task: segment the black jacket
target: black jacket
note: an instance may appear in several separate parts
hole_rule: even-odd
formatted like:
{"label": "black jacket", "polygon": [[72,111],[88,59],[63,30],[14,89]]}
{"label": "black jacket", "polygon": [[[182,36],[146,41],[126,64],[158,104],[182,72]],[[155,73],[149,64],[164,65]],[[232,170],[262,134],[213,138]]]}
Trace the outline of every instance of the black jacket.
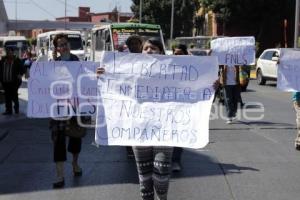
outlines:
{"label": "black jacket", "polygon": [[[21,75],[22,76],[25,72],[25,70],[21,60],[19,58],[15,57],[13,58],[12,73],[12,82],[19,82],[20,80],[19,75]],[[4,64],[7,59],[6,55],[4,58],[3,56],[1,60],[0,61],[0,82],[3,82],[3,76]]]}

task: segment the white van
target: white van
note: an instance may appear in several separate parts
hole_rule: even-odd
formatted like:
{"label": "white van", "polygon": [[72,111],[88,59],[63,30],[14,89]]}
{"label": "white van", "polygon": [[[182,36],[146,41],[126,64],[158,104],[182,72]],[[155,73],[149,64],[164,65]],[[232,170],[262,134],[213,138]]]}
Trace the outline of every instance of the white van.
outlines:
{"label": "white van", "polygon": [[5,48],[8,47],[12,48],[14,51],[15,55],[21,58],[24,52],[28,49],[29,45],[29,44],[25,37],[23,36],[0,36],[0,57],[1,57],[5,55]]}
{"label": "white van", "polygon": [[69,43],[70,43],[71,53],[77,56],[81,60],[85,60],[85,53],[83,45],[83,42],[80,31],[71,31],[64,30],[60,31],[53,31],[42,33],[37,36],[37,52],[39,56],[43,50],[40,49],[44,49],[45,55],[48,59],[48,60],[52,59],[52,52],[54,48],[53,44],[53,40],[55,36],[55,35],[60,34],[62,33],[67,35]]}

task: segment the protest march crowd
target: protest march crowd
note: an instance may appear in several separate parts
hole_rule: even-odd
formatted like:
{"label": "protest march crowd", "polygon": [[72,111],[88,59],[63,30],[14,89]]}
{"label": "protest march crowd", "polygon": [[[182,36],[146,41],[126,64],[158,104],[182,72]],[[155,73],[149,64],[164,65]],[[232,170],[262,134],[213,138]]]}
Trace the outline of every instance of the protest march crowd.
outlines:
{"label": "protest march crowd", "polygon": [[[189,55],[186,44],[177,44],[172,47],[173,55],[167,56],[161,41],[155,38],[145,39],[136,35],[130,36],[126,42],[127,53],[120,47],[120,53],[112,52],[103,54],[103,60],[99,63],[80,61],[77,56],[71,53],[68,38],[63,34],[57,34],[53,40],[54,49],[53,54],[53,60],[42,62],[33,62],[29,53],[23,61],[14,56],[10,48],[6,48],[6,56],[0,60],[0,80],[5,92],[5,111],[3,115],[19,114],[18,92],[24,73],[28,79],[29,87],[28,117],[35,117],[50,118],[51,137],[53,142],[53,156],[56,172],[56,179],[53,184],[53,188],[63,188],[65,184],[64,164],[67,159],[67,151],[72,154],[72,167],[74,176],[83,176],[83,171],[79,163],[79,157],[86,129],[82,124],[91,123],[91,116],[97,113],[96,134],[96,143],[107,145],[119,145],[126,146],[128,158],[134,157],[136,164],[140,187],[140,195],[143,200],[154,200],[155,195],[160,200],[167,200],[171,172],[179,172],[181,168],[181,157],[184,147],[198,148],[205,146],[208,142],[208,129],[209,115],[215,92],[217,97],[223,98],[227,116],[226,124],[230,124],[236,119],[238,103],[243,104],[240,85],[240,65],[252,65],[255,61],[255,42],[253,37],[225,38],[220,38],[212,42],[210,56],[198,57]],[[295,142],[296,149],[300,150],[300,92],[295,92],[292,99],[295,106],[298,132]],[[80,75],[85,73],[96,74],[95,78],[90,78],[91,91],[85,81],[80,88],[90,92],[77,91],[79,85],[71,86],[67,84],[73,84]],[[72,96],[73,100],[64,100],[52,98],[54,96],[58,97],[63,95]],[[82,102],[90,106],[88,110],[78,111]],[[203,119],[200,124],[196,119]],[[56,85],[51,82],[60,81]],[[45,97],[45,103],[42,98],[38,95]],[[46,76],[51,78],[46,82]],[[55,111],[49,111],[53,106]],[[281,63],[286,61],[282,58]]]}

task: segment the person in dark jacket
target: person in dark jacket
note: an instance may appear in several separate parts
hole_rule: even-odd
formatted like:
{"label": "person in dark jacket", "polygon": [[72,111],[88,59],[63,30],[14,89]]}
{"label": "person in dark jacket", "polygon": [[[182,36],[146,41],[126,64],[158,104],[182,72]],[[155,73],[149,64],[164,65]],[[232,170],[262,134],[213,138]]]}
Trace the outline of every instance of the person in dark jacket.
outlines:
{"label": "person in dark jacket", "polygon": [[[181,162],[181,158],[183,150],[183,148],[179,147],[174,147],[174,149],[172,159],[172,170],[173,172],[177,172],[181,171],[182,167]],[[187,50],[187,46],[183,44],[178,44],[173,47],[173,55],[187,55],[189,54]]]}
{"label": "person in dark jacket", "polygon": [[[3,87],[5,95],[5,105],[6,109],[3,115],[12,115],[13,111],[12,107],[14,107],[14,108],[15,114],[19,114],[19,107],[18,90],[22,82],[22,76],[24,73],[24,71],[22,63],[20,59],[14,55],[14,52],[12,48],[8,47],[4,50],[6,51],[6,56],[3,57],[0,61],[0,81]],[[13,105],[12,103],[14,103],[14,106]]]}
{"label": "person in dark jacket", "polygon": [[[142,47],[143,41],[141,37],[137,35],[131,35],[131,36],[127,38],[126,43],[126,44],[128,48],[130,53],[142,53]],[[127,153],[127,157],[129,158],[133,158],[134,156],[134,154],[131,146],[126,146]]]}

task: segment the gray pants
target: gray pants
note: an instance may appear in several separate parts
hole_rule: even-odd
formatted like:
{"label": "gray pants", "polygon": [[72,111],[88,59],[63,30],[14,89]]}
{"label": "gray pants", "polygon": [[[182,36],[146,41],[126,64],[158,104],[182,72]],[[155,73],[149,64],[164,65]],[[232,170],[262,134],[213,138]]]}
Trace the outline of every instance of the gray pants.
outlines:
{"label": "gray pants", "polygon": [[159,200],[167,200],[167,196],[169,184],[170,175],[171,171],[173,147],[154,147],[151,146],[147,147],[133,147],[139,177],[140,189],[142,200],[154,200],[154,190]]}

